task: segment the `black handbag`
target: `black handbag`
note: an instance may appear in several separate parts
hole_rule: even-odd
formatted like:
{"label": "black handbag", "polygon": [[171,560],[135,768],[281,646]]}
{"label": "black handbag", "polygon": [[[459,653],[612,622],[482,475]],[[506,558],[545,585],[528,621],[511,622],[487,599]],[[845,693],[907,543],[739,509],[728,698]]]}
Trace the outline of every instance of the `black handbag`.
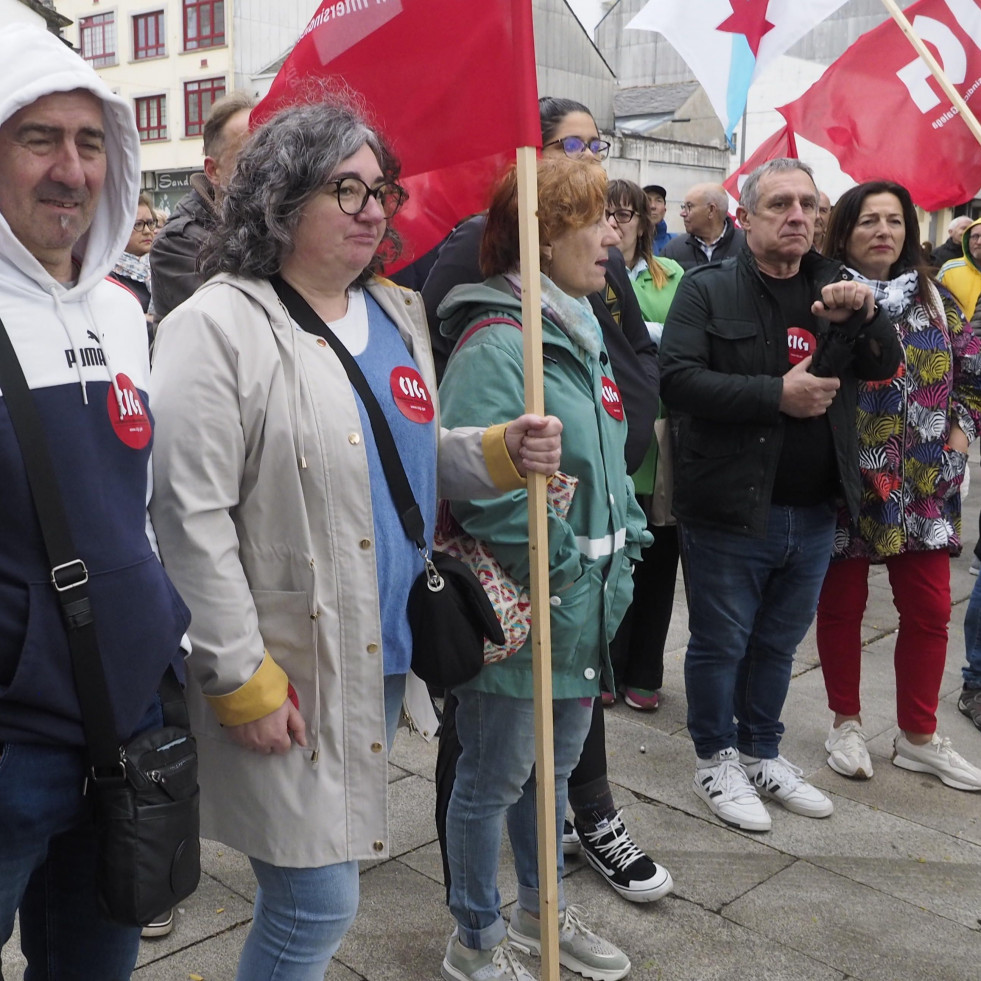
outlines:
{"label": "black handbag", "polygon": [[88,769],[85,792],[93,792],[98,844],[98,889],[103,910],[110,919],[125,925],[144,925],[195,891],[200,876],[199,805],[196,744],[189,728],[187,711],[179,681],[169,666],[159,688],[164,726],[139,733],[121,746],[117,735],[87,589],[88,573],[73,544],[43,428],[26,380],[6,330],[0,320],[0,385],[22,454],[51,570],[51,582],[61,603],[86,741]]}
{"label": "black handbag", "polygon": [[424,521],[408,480],[393,436],[383,411],[353,356],[298,292],[278,276],[273,276],[270,283],[294,320],[305,330],[323,338],[331,347],[343,366],[368,415],[384,471],[405,533],[416,546],[424,562],[424,568],[411,587],[408,600],[408,616],[413,640],[412,671],[433,687],[451,688],[470,680],[482,669],[485,636],[495,644],[504,645],[505,637],[493,607],[476,577],[463,563],[449,555],[436,551],[431,554],[426,543]]}

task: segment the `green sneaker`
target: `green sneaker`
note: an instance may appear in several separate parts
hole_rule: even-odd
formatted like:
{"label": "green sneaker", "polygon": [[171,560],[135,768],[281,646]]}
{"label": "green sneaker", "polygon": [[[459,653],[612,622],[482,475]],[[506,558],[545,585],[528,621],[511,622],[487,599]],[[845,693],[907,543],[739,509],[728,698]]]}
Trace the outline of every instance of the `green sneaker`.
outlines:
{"label": "green sneaker", "polygon": [[[614,945],[596,935],[585,926],[585,911],[582,907],[570,906],[559,914],[559,960],[561,965],[593,981],[617,981],[629,972],[631,964],[627,956]],[[514,946],[523,952],[540,954],[541,949],[539,920],[518,906],[512,915],[508,929],[508,934]]]}
{"label": "green sneaker", "polygon": [[536,981],[533,975],[521,964],[506,937],[494,947],[487,950],[473,950],[462,945],[454,932],[448,943],[445,957],[441,969],[441,975],[444,981]]}

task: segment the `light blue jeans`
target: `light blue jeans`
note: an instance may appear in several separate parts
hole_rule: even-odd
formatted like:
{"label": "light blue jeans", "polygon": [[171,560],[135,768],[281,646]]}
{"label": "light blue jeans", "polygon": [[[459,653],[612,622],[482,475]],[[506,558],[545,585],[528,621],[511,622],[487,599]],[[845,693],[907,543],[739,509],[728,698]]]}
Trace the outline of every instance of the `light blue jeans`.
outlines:
{"label": "light blue jeans", "polygon": [[[359,900],[359,868],[357,860],[311,868],[291,868],[275,866],[251,857],[250,861],[258,883],[252,925],[240,956],[236,981],[322,981],[330,961],[354,920]],[[405,675],[385,676],[385,700],[386,726],[389,750],[393,744],[405,689]]]}
{"label": "light blue jeans", "polygon": [[[447,852],[450,871],[450,909],[457,922],[461,943],[473,949],[490,949],[504,938],[506,930],[501,914],[497,877],[501,840],[506,816],[517,876],[519,906],[532,913],[539,913],[537,837],[536,833],[535,750],[533,701],[457,688],[454,693],[458,699],[456,725],[462,749],[447,813]],[[579,759],[592,717],[592,698],[556,700],[553,705],[556,826],[559,842],[566,808],[568,778]],[[561,883],[563,860],[561,847],[557,851],[560,909],[565,906]]]}

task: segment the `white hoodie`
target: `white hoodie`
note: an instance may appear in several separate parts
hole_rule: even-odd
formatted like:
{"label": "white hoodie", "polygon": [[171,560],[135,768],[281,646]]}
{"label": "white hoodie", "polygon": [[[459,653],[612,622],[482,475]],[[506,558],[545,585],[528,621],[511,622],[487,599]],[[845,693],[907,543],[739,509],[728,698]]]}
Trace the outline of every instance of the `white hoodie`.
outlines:
{"label": "white hoodie", "polygon": [[[59,284],[23,245],[0,214],[0,314],[34,396],[59,481],[76,550],[86,563],[99,641],[120,737],[131,733],[147,709],[167,664],[176,660],[188,613],[168,582],[152,550],[147,530],[146,503],[152,424],[146,397],[149,369],[145,322],[140,304],[126,289],[105,279],[127,244],[136,210],[139,187],[139,140],[132,112],[76,53],[47,31],[18,23],[0,29],[0,65],[4,65],[4,84],[0,92],[0,124],[45,95],[82,89],[91,92],[103,102],[107,173],[91,226],[73,250],[81,272],[73,285]],[[0,741],[83,742],[65,635],[27,485],[20,451],[9,424],[6,401],[0,392],[0,648]]]}

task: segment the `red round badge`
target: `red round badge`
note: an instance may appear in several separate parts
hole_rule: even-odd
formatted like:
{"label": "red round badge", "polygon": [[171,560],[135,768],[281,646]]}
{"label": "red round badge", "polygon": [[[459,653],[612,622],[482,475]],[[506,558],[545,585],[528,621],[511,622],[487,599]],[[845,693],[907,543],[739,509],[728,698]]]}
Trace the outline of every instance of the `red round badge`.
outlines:
{"label": "red round badge", "polygon": [[390,385],[395,402],[401,413],[410,421],[422,424],[432,421],[435,415],[432,399],[423,379],[417,370],[408,366],[398,366],[390,374]]}
{"label": "red round badge", "polygon": [[149,417],[137,389],[131,380],[123,373],[116,375],[116,382],[121,398],[117,400],[116,387],[110,386],[107,395],[107,411],[115,434],[126,446],[137,450],[145,448],[151,440],[152,430]]}
{"label": "red round badge", "polygon": [[618,386],[611,378],[604,376],[602,379],[602,403],[604,408],[609,415],[619,421],[624,421],[624,413],[622,401]]}
{"label": "red round badge", "polygon": [[795,327],[790,327],[787,332],[788,340],[788,351],[789,361],[792,366],[798,364],[807,357],[814,354],[816,349],[816,339],[813,333],[805,328]]}

